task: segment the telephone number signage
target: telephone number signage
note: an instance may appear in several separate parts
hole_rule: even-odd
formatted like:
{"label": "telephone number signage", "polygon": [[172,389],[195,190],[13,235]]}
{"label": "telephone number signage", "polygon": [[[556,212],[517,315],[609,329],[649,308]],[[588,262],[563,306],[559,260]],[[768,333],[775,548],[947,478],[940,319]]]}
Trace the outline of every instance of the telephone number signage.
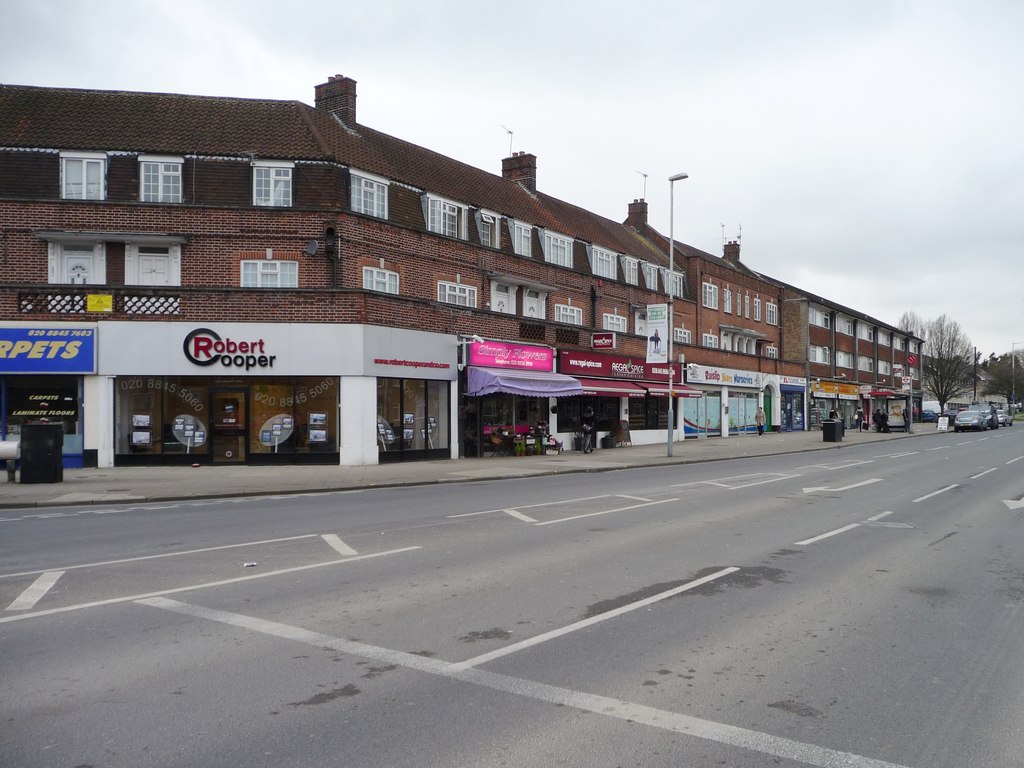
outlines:
{"label": "telephone number signage", "polygon": [[96,328],[77,328],[20,327],[16,328],[0,328],[0,374],[36,374],[41,373],[64,374],[87,374],[96,372]]}

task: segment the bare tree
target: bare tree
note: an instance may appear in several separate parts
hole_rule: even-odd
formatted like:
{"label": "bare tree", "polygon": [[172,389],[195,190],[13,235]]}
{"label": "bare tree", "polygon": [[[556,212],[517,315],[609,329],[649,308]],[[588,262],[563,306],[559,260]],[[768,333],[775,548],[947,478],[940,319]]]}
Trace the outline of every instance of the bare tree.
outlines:
{"label": "bare tree", "polygon": [[998,357],[994,356],[990,358],[986,367],[987,375],[983,394],[1001,396],[1009,403],[1014,403],[1017,386],[1017,378],[1024,375],[1024,369],[1021,368],[1022,362],[1021,353],[1014,354],[1008,354]]}
{"label": "bare tree", "polygon": [[926,323],[919,315],[912,311],[905,311],[898,321],[897,326],[899,329],[919,338],[924,338]]}
{"label": "bare tree", "polygon": [[972,343],[956,321],[944,315],[924,323],[922,334],[925,340],[922,370],[922,381],[924,389],[930,392],[939,403],[942,411],[951,399],[973,391],[975,372],[975,353]]}

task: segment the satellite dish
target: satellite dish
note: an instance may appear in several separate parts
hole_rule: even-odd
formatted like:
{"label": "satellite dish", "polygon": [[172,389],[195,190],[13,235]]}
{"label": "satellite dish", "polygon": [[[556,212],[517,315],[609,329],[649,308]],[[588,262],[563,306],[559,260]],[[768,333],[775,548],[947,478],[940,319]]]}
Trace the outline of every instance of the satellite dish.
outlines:
{"label": "satellite dish", "polygon": [[319,249],[319,242],[315,239],[311,239],[307,244],[304,250],[304,252],[307,256],[312,257],[316,255]]}

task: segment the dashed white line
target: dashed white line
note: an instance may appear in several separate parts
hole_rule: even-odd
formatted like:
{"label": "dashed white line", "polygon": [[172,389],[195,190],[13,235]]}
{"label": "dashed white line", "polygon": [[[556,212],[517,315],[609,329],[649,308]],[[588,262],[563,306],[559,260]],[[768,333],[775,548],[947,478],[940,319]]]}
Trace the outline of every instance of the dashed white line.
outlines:
{"label": "dashed white line", "polygon": [[326,648],[480,686],[514,695],[659,729],[691,736],[716,743],[748,750],[821,768],[907,768],[897,764],[805,743],[790,739],[607,697],[527,680],[475,668],[460,670],[453,664],[412,654],[369,645],[306,630],[302,628],[160,598],[138,600],[144,605],[217,622],[315,647]]}
{"label": "dashed white line", "polygon": [[598,516],[652,506],[679,500],[675,498],[670,498],[661,500],[612,509],[580,514],[552,520],[536,523],[537,526],[545,526],[594,516]]}
{"label": "dashed white line", "polygon": [[1019,456],[1004,463],[1008,465],[1018,461],[1022,459],[1024,459],[1024,456]]}
{"label": "dashed white line", "polygon": [[989,473],[996,471],[996,468],[990,468],[972,476],[968,479],[977,479]]}
{"label": "dashed white line", "polygon": [[917,503],[928,499],[935,496],[953,489],[960,486],[957,484],[952,484],[945,487],[923,496],[912,500],[912,503]]}
{"label": "dashed white line", "polygon": [[7,607],[7,611],[26,610],[31,609],[56,583],[59,578],[63,575],[65,571],[48,571],[39,576],[33,584],[29,587]]}
{"label": "dashed white line", "polygon": [[522,513],[515,509],[504,509],[503,512],[511,516],[524,522],[532,523],[536,523],[537,520],[526,515]]}
{"label": "dashed white line", "polygon": [[831,537],[856,528],[861,526],[861,523],[853,523],[826,533],[824,533],[814,537],[794,543],[797,546],[805,546]]}
{"label": "dashed white line", "polygon": [[939,447],[935,447],[924,449],[927,451],[931,451],[944,450],[949,448],[949,446],[937,446]]}

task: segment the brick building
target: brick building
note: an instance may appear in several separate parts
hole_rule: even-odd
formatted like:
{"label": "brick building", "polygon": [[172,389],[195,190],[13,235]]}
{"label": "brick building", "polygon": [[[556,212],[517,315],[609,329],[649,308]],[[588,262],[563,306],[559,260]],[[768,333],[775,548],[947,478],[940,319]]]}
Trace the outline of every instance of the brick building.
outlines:
{"label": "brick building", "polygon": [[[546,433],[569,447],[587,407],[595,411],[599,433],[646,444],[666,441],[669,388],[678,399],[676,434],[724,434],[753,429],[753,409],[763,401],[772,425],[781,422],[784,387],[807,385],[805,361],[785,355],[783,287],[743,266],[735,242],[719,258],[678,242],[670,272],[667,239],[648,225],[646,201],[630,203],[625,222],[612,221],[539,191],[537,157],[514,152],[493,175],[358,123],[355,81],[338,75],[315,87],[314,107],[297,102],[0,85],[0,436],[15,437],[26,420],[45,419],[63,422],[68,466],[144,463],[373,463],[521,450]],[[673,357],[670,361],[647,312],[671,301]]]}

